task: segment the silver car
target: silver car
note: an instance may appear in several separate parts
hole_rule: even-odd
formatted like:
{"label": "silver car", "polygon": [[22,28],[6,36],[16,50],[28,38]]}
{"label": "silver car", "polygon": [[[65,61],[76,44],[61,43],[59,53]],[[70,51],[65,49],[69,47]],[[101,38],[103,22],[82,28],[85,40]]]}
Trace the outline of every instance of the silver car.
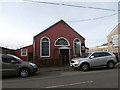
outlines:
{"label": "silver car", "polygon": [[18,75],[22,77],[26,77],[32,73],[33,73],[37,72],[38,68],[36,64],[30,62],[26,62],[17,57],[13,55],[7,54],[1,54],[0,56],[2,57],[0,61],[2,64],[2,76],[3,76]]}
{"label": "silver car", "polygon": [[114,68],[115,66],[115,64],[117,64],[116,56],[112,53],[110,52],[90,52],[92,53],[88,53],[83,56],[84,57],[79,58],[75,58],[71,60],[70,65],[71,66],[75,68],[75,69],[79,69],[83,71],[86,71],[93,67],[100,66],[107,66],[109,68]]}

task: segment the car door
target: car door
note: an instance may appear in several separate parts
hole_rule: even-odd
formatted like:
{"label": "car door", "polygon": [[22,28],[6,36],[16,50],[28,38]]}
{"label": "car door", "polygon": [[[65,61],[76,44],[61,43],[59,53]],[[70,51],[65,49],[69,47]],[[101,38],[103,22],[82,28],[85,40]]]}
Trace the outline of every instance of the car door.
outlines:
{"label": "car door", "polygon": [[15,75],[19,72],[17,72],[17,67],[18,69],[19,65],[18,63],[14,64],[11,63],[12,60],[14,60],[16,59],[11,56],[7,55],[3,55],[2,58],[2,74],[5,75]]}
{"label": "car door", "polygon": [[93,66],[97,66],[101,65],[101,61],[102,57],[101,59],[100,54],[99,52],[97,52],[93,53],[90,57],[89,62],[90,60],[90,65]]}
{"label": "car door", "polygon": [[107,61],[108,57],[109,59],[110,54],[106,52],[101,52],[100,55],[101,60],[100,58],[100,64],[102,65],[106,65]]}

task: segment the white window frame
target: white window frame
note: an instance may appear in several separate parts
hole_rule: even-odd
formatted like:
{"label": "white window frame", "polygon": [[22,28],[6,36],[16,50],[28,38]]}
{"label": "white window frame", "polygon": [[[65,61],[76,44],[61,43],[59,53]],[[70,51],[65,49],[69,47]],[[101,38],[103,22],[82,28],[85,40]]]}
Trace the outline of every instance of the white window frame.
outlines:
{"label": "white window frame", "polygon": [[[50,57],[50,41],[49,37],[42,37],[40,40],[40,57]],[[43,39],[46,38],[49,40],[49,55],[47,56],[42,56],[42,39]]]}
{"label": "white window frame", "polygon": [[75,48],[74,47],[75,47],[74,43],[76,39],[78,39],[80,43],[80,57],[82,55],[81,50],[81,40],[79,38],[75,38],[73,41],[73,49],[74,56],[76,56],[75,53]]}
{"label": "white window frame", "polygon": [[[65,38],[63,37],[58,38],[55,42],[54,45],[55,46],[70,46],[70,45],[69,41]],[[59,39],[63,39],[67,41],[68,45],[56,45],[56,43]]]}
{"label": "white window frame", "polygon": [[[27,49],[21,49],[21,56],[28,56],[27,55]],[[25,54],[26,53],[25,55],[23,55],[23,54],[23,50],[26,50]]]}

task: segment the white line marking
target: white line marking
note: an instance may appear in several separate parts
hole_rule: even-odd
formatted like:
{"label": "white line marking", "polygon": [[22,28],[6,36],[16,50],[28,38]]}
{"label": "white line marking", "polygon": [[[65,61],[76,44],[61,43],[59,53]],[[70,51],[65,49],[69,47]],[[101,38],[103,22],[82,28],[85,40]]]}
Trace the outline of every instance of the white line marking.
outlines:
{"label": "white line marking", "polygon": [[80,84],[84,84],[93,83],[93,81],[86,81],[84,82],[80,82],[68,84],[62,85],[58,85],[54,86],[44,87],[45,88],[55,88],[67,86],[71,86]]}

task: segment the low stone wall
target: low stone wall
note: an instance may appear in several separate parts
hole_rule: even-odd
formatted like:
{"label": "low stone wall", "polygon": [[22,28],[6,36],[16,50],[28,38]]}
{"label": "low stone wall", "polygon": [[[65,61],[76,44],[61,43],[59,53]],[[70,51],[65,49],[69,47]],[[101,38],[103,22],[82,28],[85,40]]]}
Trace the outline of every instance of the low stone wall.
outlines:
{"label": "low stone wall", "polygon": [[38,67],[49,67],[60,66],[64,65],[62,64],[62,60],[58,59],[48,59],[46,60],[35,60],[34,63],[36,63]]}

